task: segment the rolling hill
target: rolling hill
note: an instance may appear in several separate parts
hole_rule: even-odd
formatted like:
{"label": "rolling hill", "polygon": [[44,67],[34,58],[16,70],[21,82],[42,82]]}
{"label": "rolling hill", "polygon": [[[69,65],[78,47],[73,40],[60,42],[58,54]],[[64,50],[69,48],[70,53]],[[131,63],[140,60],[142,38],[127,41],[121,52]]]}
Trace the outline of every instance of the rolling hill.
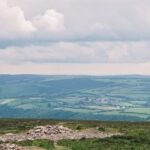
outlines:
{"label": "rolling hill", "polygon": [[135,76],[137,75],[129,76],[67,76],[33,75],[0,75],[0,118],[44,118],[67,119],[96,120],[123,121],[150,121],[150,76]]}

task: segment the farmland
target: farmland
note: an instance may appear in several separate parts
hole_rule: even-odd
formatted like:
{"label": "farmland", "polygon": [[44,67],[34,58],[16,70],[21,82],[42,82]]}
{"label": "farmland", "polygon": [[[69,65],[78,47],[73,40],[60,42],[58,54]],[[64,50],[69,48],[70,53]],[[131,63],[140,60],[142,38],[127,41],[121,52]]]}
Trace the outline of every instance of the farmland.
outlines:
{"label": "farmland", "polygon": [[150,76],[135,76],[137,75],[129,76],[58,76],[24,75],[0,75],[0,118],[37,118],[74,119],[95,120],[118,121],[150,121]]}

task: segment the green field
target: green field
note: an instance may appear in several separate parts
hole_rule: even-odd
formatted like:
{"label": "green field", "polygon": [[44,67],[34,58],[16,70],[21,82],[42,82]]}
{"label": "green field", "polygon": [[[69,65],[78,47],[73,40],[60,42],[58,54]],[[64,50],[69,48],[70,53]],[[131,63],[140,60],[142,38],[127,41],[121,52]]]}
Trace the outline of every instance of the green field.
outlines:
{"label": "green field", "polygon": [[150,76],[84,76],[51,76],[29,75],[0,75],[0,118],[34,118],[75,119],[87,120],[130,121],[150,121]]}

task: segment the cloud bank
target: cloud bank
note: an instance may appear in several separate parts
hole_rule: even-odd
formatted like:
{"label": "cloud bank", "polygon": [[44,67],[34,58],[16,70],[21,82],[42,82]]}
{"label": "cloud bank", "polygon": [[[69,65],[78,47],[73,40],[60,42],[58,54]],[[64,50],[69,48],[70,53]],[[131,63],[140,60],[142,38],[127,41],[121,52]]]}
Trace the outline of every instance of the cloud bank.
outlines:
{"label": "cloud bank", "polygon": [[[88,40],[106,40],[104,41],[113,40],[121,40],[125,41],[130,40],[150,40],[150,32],[149,28],[150,24],[150,16],[149,18],[150,10],[150,1],[146,0],[110,0],[60,0],[13,0],[5,0],[1,0],[1,8],[2,16],[6,16],[6,11],[9,12],[15,11],[15,14],[11,17],[14,21],[14,23],[10,20],[6,20],[9,25],[11,21],[14,25],[17,20],[14,16],[19,16],[21,13],[19,20],[22,20],[20,30],[25,30],[23,24],[27,23],[26,28],[27,32],[32,32],[37,28],[37,30],[43,30],[48,32],[42,38],[49,37],[50,39],[54,39],[59,38],[63,39]],[[62,31],[62,30],[65,32],[56,35],[52,35],[51,32],[57,31],[55,32]],[[36,36],[33,34],[32,39]],[[37,36],[40,38],[40,34]],[[65,31],[63,30],[66,26]],[[3,28],[0,29],[3,30]]]}
{"label": "cloud bank", "polygon": [[[7,0],[8,4],[12,7],[19,7],[23,12],[25,17],[29,18],[29,22],[30,21],[37,16],[38,20],[37,27],[44,28],[48,31],[57,30],[63,29],[65,24],[66,29],[64,33],[57,34],[57,39],[58,38],[62,37],[62,39],[68,39],[73,38],[71,39],[96,40],[150,40],[150,32],[149,28],[150,24],[150,16],[149,18],[150,10],[150,1],[146,0],[103,0],[61,0]],[[44,34],[50,38],[56,38],[56,35],[52,36],[51,34]],[[47,29],[48,25],[50,27],[50,29]],[[56,12],[51,12],[54,10]],[[57,27],[57,29],[54,28]]]}
{"label": "cloud bank", "polygon": [[133,73],[139,73],[150,74],[149,70],[150,58],[150,16],[149,18],[150,10],[150,1],[146,0],[68,0],[4,0],[0,0],[0,73],[17,73],[25,71],[27,73],[31,73],[36,67],[35,73],[42,72],[48,73],[46,70],[51,70],[49,73],[64,73],[68,73],[75,72],[83,74],[84,72],[91,74],[92,72],[96,73],[126,73],[124,74]]}
{"label": "cloud bank", "polygon": [[0,49],[0,60],[1,62],[10,63],[34,63],[39,63],[37,64],[44,63],[145,63],[150,62],[150,50],[149,52],[150,43],[148,42],[129,42],[131,43],[125,42],[91,42],[93,43],[87,42],[77,43],[65,42],[61,42],[59,43],[55,43],[45,46],[38,46],[16,47],[11,47],[4,49]]}

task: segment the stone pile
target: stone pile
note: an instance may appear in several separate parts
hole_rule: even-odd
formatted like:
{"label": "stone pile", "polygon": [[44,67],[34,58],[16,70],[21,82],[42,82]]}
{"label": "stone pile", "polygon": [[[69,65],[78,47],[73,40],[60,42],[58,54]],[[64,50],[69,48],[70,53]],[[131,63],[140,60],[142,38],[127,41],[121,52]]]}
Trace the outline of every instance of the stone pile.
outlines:
{"label": "stone pile", "polygon": [[35,128],[28,131],[27,134],[28,136],[37,137],[42,137],[48,135],[57,135],[64,134],[68,134],[74,132],[72,130],[62,126],[54,126],[48,125],[46,126],[41,126],[35,127]]}
{"label": "stone pile", "polygon": [[100,132],[97,130],[93,130],[75,131],[65,127],[61,126],[53,125],[55,126],[49,125],[46,126],[38,126],[32,129],[25,133],[17,134],[8,134],[0,136],[0,141],[5,142],[16,142],[28,140],[43,139],[47,139],[56,142],[63,139],[74,139],[91,138],[104,138],[113,136],[118,135],[122,135],[119,133],[112,133]]}
{"label": "stone pile", "polygon": [[22,147],[20,147],[14,144],[1,144],[0,146],[0,150],[29,150]]}

